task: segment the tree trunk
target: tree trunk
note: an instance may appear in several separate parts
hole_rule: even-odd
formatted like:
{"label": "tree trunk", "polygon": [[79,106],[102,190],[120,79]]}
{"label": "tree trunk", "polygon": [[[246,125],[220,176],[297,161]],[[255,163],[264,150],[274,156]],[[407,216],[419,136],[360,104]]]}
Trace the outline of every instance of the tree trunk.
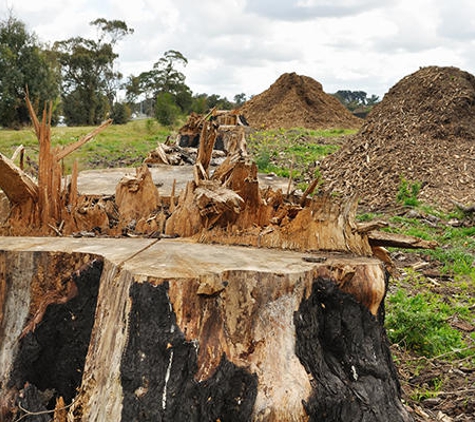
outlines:
{"label": "tree trunk", "polygon": [[[379,259],[348,254],[322,254],[230,246],[198,244],[186,240],[114,239],[55,239],[54,245],[49,238],[5,238],[0,239],[0,421],[14,421],[30,412],[55,411],[59,416],[64,399],[69,420],[89,421],[406,421],[410,419],[400,401],[399,387],[384,329],[384,297],[388,275]],[[49,420],[42,415],[24,417],[30,421]]]}

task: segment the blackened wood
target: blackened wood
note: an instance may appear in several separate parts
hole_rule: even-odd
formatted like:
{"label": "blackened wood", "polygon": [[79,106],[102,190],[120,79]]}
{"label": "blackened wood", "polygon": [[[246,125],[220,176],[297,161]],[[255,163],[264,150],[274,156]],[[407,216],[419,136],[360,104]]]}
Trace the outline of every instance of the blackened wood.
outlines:
{"label": "blackened wood", "polygon": [[124,398],[122,412],[122,420],[130,422],[137,421],[211,422],[215,420],[244,422],[250,419],[257,392],[257,378],[244,369],[238,367],[223,357],[212,377],[197,383],[193,378],[197,371],[197,345],[186,340],[184,335],[176,324],[176,318],[169,300],[167,283],[156,286],[150,283],[132,284],[130,295],[132,303],[127,346],[121,364],[121,380]]}
{"label": "blackened wood", "polygon": [[34,330],[28,332],[19,342],[19,349],[15,359],[9,385],[20,390],[26,385],[33,385],[41,391],[53,391],[49,402],[43,404],[50,409],[54,409],[56,398],[63,397],[68,404],[75,397],[81,382],[85,359],[89,344],[94,320],[99,283],[103,263],[101,259],[96,259],[91,266],[86,266],[80,271],[73,273],[70,281],[76,284],[78,291],[77,295],[66,303],[54,304],[49,305],[43,317]]}
{"label": "blackened wood", "polygon": [[340,422],[344,421],[359,422],[404,422],[412,420],[400,401],[400,387],[392,360],[383,324],[384,314],[382,305],[378,317],[373,315],[351,295],[340,291],[332,279],[318,278],[314,281],[310,296],[302,302],[294,318],[296,330],[296,353],[309,374],[313,377],[313,393],[304,406],[312,422]]}

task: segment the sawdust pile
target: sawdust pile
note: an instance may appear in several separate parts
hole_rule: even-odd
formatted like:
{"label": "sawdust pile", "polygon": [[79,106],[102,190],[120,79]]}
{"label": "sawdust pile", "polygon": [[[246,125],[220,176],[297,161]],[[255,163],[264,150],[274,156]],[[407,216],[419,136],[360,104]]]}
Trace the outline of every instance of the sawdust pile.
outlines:
{"label": "sawdust pile", "polygon": [[468,204],[475,202],[475,76],[457,68],[429,66],[405,77],[389,90],[381,102],[374,108],[357,134],[340,150],[322,161],[321,170],[327,189],[358,195],[364,208],[375,210],[394,205],[403,179],[410,186],[417,184],[423,185],[417,198],[422,202],[448,209],[453,207],[453,201]]}
{"label": "sawdust pile", "polygon": [[344,128],[359,128],[363,121],[356,117],[350,112],[334,97],[324,92],[320,83],[309,77],[297,75],[296,73],[287,73],[282,75],[265,91],[249,100],[239,109],[239,113],[244,115],[250,126],[257,129],[276,129],[281,128],[288,129],[298,127],[313,129]]}

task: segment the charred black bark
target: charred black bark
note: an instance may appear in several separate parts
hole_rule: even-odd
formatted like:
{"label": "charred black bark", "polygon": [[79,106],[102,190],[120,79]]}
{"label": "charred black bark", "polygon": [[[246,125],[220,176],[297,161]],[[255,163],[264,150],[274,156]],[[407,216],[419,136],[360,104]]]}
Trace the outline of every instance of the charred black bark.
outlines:
{"label": "charred black bark", "polygon": [[294,317],[296,332],[296,354],[313,379],[313,393],[305,406],[311,421],[340,422],[403,422],[412,420],[400,402],[400,388],[383,324],[384,320],[384,306],[380,306],[380,313],[376,319],[366,307],[358,303],[352,295],[342,292],[332,280],[319,278],[314,281],[310,297],[302,302]]}
{"label": "charred black bark", "polygon": [[[51,412],[46,413],[48,410],[45,405],[52,395],[52,391],[41,392],[32,384],[26,384],[22,391],[20,404],[23,409],[27,409],[32,415],[23,415],[21,420],[27,422],[51,422]],[[23,411],[19,410],[19,414],[18,417],[11,420],[19,420]]]}
{"label": "charred black bark", "polygon": [[199,143],[199,139],[200,137],[199,133],[195,134],[192,138],[190,135],[180,135],[178,145],[181,147],[194,147],[194,148],[198,147]]}
{"label": "charred black bark", "polygon": [[224,356],[213,376],[199,384],[193,379],[197,369],[197,345],[187,341],[176,324],[176,319],[168,295],[168,287],[167,283],[156,286],[149,283],[134,283],[131,288],[132,309],[130,315],[128,342],[121,365],[121,379],[124,395],[122,417],[122,421],[168,421],[179,422],[234,421],[249,421],[257,392],[257,380],[255,376],[231,363]]}
{"label": "charred black bark", "polygon": [[30,396],[34,393],[26,395],[25,391],[33,392],[39,390],[38,397],[43,401],[36,406],[42,405],[48,409],[54,409],[56,398],[62,396],[66,403],[70,403],[75,396],[80,385],[94,320],[100,279],[103,263],[101,259],[95,259],[92,263],[71,276],[71,280],[76,284],[78,291],[77,295],[64,304],[52,304],[48,306],[40,323],[20,340],[18,353],[15,359],[9,385],[20,390],[24,389],[23,397],[30,397],[29,402],[20,401],[27,410],[35,410],[27,407],[35,400]]}

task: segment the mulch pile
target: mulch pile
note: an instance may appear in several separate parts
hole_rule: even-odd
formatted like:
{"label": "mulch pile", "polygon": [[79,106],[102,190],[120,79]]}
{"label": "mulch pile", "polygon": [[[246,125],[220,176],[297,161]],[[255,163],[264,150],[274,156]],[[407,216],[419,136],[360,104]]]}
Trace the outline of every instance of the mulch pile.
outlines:
{"label": "mulch pile", "polygon": [[362,120],[352,114],[334,97],[324,92],[320,83],[307,76],[301,76],[294,73],[285,73],[278,78],[267,90],[249,100],[239,110],[240,114],[244,115],[250,126],[256,129],[288,129],[299,127],[310,129],[357,128],[361,126]]}
{"label": "mulch pile", "polygon": [[381,102],[369,114],[360,130],[337,152],[322,161],[321,170],[326,189],[359,196],[361,205],[371,211],[394,205],[403,177],[410,185],[416,183],[423,184],[418,199],[425,203],[448,209],[453,207],[453,201],[466,205],[475,202],[475,76],[457,68],[429,66],[405,77],[390,89]]}

